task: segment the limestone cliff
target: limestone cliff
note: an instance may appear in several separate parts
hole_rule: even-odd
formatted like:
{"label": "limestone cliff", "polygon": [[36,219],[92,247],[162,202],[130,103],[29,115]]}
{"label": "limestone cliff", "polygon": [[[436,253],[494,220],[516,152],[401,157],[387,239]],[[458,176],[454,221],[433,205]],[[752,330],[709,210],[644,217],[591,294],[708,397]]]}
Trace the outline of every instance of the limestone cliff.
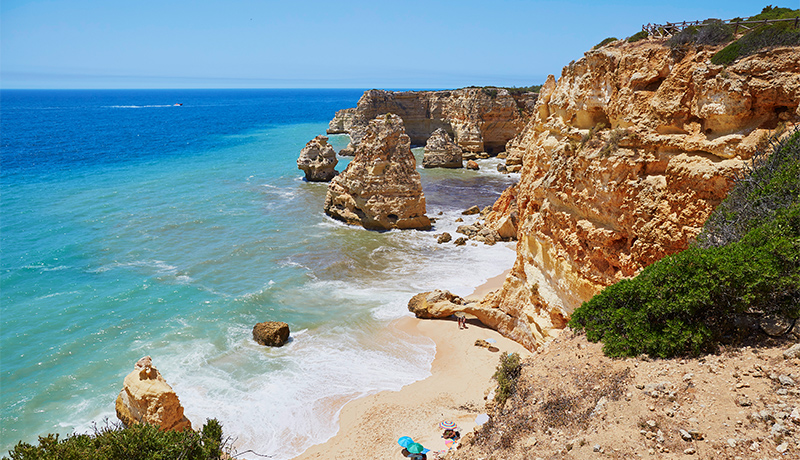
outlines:
{"label": "limestone cliff", "polygon": [[507,146],[508,157],[522,164],[521,179],[517,187],[502,196],[487,219],[489,224],[513,213],[516,217],[518,242],[516,262],[499,294],[484,301],[527,324],[538,344],[555,335],[573,310],[604,287],[634,274],[652,262],[683,249],[699,233],[706,218],[727,193],[734,177],[770,134],[800,122],[800,48],[771,49],[742,59],[725,68],[709,62],[717,48],[672,50],[662,42],[647,40],[631,44],[623,42],[586,53],[584,57],[564,68],[558,82],[550,75],[539,96],[533,118]]}
{"label": "limestone cliff", "polygon": [[356,109],[354,108],[348,108],[337,111],[333,119],[329,123],[329,127],[327,130],[327,134],[340,134],[347,133],[351,127]]}
{"label": "limestone cliff", "polygon": [[404,133],[403,122],[399,116],[386,114],[371,121],[353,159],[344,171],[333,179],[329,186],[324,205],[324,212],[337,220],[375,230],[402,229],[429,229],[432,224],[426,214],[426,206],[419,173],[416,169],[416,160],[410,149],[410,138]]}
{"label": "limestone cliff", "polygon": [[382,114],[391,113],[401,117],[413,145],[424,145],[434,131],[441,128],[453,137],[455,143],[467,152],[496,154],[503,151],[507,142],[519,132],[532,112],[537,93],[514,94],[503,88],[464,88],[450,91],[413,91],[397,92],[381,90],[369,90],[361,97],[356,108],[339,111],[330,123],[328,133],[348,132],[351,138],[351,145],[339,152],[343,155],[352,154],[364,135],[369,121]]}

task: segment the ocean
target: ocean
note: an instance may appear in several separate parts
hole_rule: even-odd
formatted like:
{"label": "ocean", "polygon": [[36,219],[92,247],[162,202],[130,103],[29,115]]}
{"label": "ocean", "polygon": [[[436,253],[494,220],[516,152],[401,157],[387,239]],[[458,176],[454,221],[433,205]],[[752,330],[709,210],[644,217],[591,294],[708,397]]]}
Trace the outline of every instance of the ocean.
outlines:
{"label": "ocean", "polygon": [[[515,255],[511,242],[488,246],[437,244],[435,234],[447,231],[454,235],[460,211],[472,205],[489,206],[515,178],[496,173],[497,160],[480,160],[481,171],[420,169],[429,216],[437,218],[433,231],[374,232],[336,222],[321,211],[328,184],[305,183],[295,161],[304,144],[324,131],[336,110],[355,106],[362,90],[4,90],[0,92],[0,444],[3,454],[20,441],[35,443],[39,434],[86,432],[115,419],[114,402],[136,361],[147,354],[178,395],[196,429],[208,418],[217,418],[236,449],[287,460],[336,434],[340,409],[350,400],[384,390],[395,390],[429,375],[436,346],[427,338],[405,334],[391,327],[391,321],[409,315],[406,302],[417,293],[441,287],[466,296],[478,285],[512,266]],[[292,340],[282,348],[263,347],[252,341],[252,325],[270,319],[289,323]],[[332,135],[329,140],[337,150],[348,143],[347,135]],[[340,157],[340,172],[349,159]],[[414,151],[421,165],[421,148]]]}

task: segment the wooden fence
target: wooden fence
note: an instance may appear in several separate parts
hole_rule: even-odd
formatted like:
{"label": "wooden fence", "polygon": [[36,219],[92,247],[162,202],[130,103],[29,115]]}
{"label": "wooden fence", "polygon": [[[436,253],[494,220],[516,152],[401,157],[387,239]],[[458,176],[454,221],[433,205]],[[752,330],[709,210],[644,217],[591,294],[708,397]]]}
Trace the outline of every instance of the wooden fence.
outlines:
{"label": "wooden fence", "polygon": [[785,22],[791,22],[796,29],[800,24],[800,18],[760,20],[753,21],[737,19],[735,20],[722,20],[718,22],[710,22],[704,23],[700,21],[686,21],[679,23],[653,24],[642,25],[642,30],[648,33],[648,36],[663,38],[669,37],[689,27],[701,27],[716,23],[721,23],[730,25],[734,27],[734,33],[739,33],[739,31],[747,31],[752,29],[761,25]]}

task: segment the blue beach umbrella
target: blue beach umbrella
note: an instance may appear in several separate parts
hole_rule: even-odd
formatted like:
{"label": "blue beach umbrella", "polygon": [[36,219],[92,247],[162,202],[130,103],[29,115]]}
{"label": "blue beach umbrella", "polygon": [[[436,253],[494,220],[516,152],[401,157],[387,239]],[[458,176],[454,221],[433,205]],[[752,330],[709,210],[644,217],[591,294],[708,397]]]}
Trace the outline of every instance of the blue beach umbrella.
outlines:
{"label": "blue beach umbrella", "polygon": [[412,438],[407,436],[403,436],[398,439],[398,443],[401,447],[406,448],[411,444],[415,442],[413,440]]}
{"label": "blue beach umbrella", "polygon": [[411,453],[422,453],[424,449],[424,448],[421,444],[417,443],[412,443],[405,447]]}

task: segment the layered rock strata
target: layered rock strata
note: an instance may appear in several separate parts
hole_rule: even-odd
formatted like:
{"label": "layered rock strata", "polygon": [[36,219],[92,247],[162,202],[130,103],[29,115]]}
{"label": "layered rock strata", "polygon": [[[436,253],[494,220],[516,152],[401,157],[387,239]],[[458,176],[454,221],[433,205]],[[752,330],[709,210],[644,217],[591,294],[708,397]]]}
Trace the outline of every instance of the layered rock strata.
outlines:
{"label": "layered rock strata", "polygon": [[565,67],[558,82],[551,75],[542,89],[532,119],[506,147],[509,164],[522,164],[520,184],[501,197],[486,222],[499,223],[502,217],[516,215],[518,243],[516,261],[501,291],[490,304],[527,325],[539,344],[557,334],[573,310],[604,287],[638,273],[644,267],[665,256],[684,249],[700,231],[708,215],[726,195],[734,177],[771,134],[800,123],[800,48],[777,48],[746,57],[724,68],[709,61],[718,48],[672,50],[660,41],[649,40],[630,44],[622,42],[586,53],[583,58]]}
{"label": "layered rock strata", "polygon": [[301,151],[297,163],[299,169],[304,171],[306,180],[318,182],[329,181],[339,173],[334,169],[338,162],[335,151],[332,146],[328,143],[328,138],[320,135],[309,141]]}
{"label": "layered rock strata", "polygon": [[356,109],[354,108],[348,108],[337,111],[333,119],[329,123],[329,127],[327,130],[327,134],[344,134],[348,133],[352,125]]}
{"label": "layered rock strata", "polygon": [[125,377],[123,388],[116,401],[116,414],[125,426],[129,426],[140,423],[158,425],[163,431],[172,430],[180,431],[191,428],[191,422],[184,416],[184,409],[174,391],[152,364],[150,355],[142,358],[137,362],[133,371]]}
{"label": "layered rock strata", "polygon": [[363,137],[369,121],[382,114],[389,113],[397,114],[402,118],[413,145],[424,145],[434,131],[442,129],[452,136],[455,143],[465,151],[474,153],[487,152],[495,155],[503,150],[506,143],[516,135],[525,124],[533,109],[537,97],[536,93],[513,94],[506,89],[494,88],[465,88],[451,91],[418,91],[396,92],[380,90],[369,90],[361,97],[356,108],[337,112],[330,124],[329,132],[347,132],[351,138],[351,144],[340,152],[340,156],[353,152]]}
{"label": "layered rock strata", "polygon": [[423,164],[423,168],[462,168],[463,164],[461,148],[452,141],[447,133],[444,129],[440,128],[433,132],[427,141],[424,149]]}
{"label": "layered rock strata", "polygon": [[355,156],[345,170],[330,182],[324,205],[324,212],[337,220],[375,230],[402,229],[430,229],[431,223],[426,214],[426,206],[419,173],[416,169],[416,160],[410,149],[411,141],[405,133],[402,119],[398,115],[387,114],[370,121],[363,139],[355,152]]}

